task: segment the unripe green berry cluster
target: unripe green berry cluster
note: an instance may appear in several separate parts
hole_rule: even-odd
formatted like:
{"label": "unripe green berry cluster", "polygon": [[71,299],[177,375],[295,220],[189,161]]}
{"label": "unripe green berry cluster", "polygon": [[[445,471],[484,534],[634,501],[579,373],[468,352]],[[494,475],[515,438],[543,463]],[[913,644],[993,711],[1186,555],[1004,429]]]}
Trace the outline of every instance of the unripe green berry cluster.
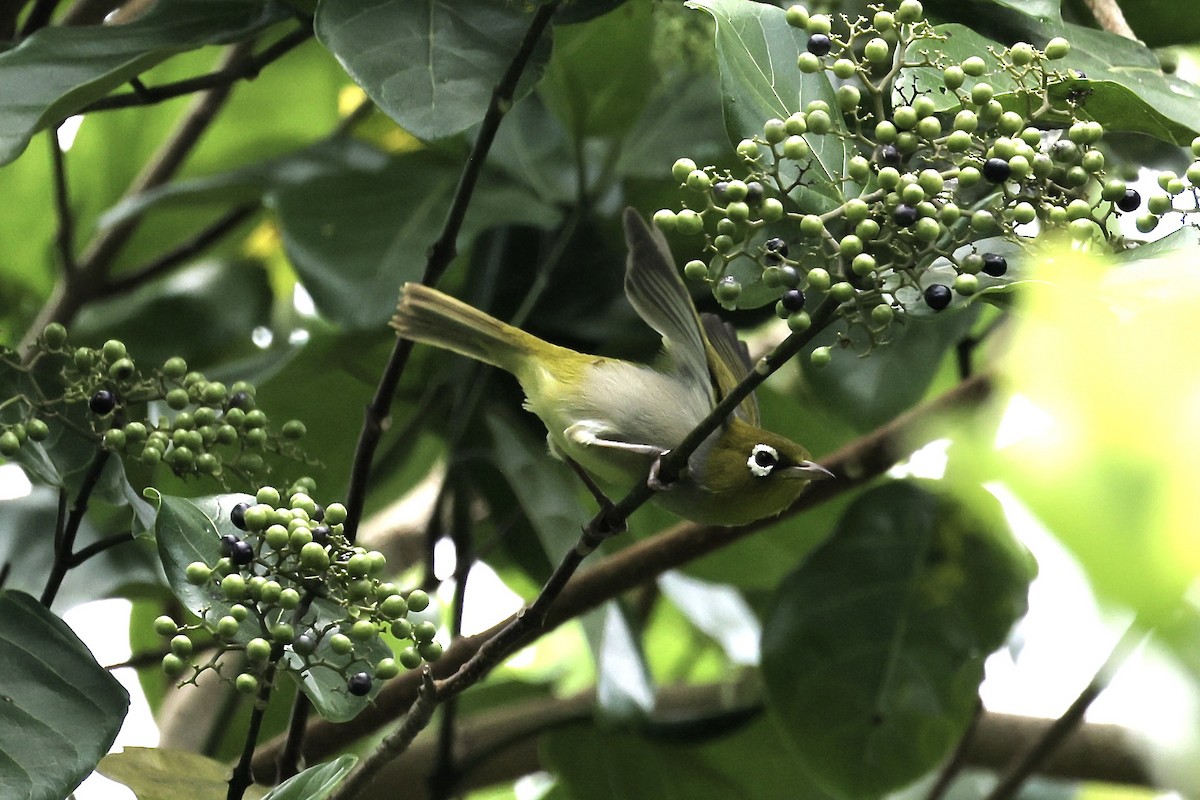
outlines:
{"label": "unripe green berry cluster", "polygon": [[66,327],[54,322],[46,327],[36,343],[29,364],[22,364],[15,352],[0,353],[0,366],[20,371],[32,381],[42,378],[28,393],[2,401],[14,418],[0,417],[0,455],[13,458],[27,441],[41,442],[51,434],[51,423],[59,422],[95,437],[99,447],[149,466],[164,464],[180,477],[209,476],[226,485],[258,482],[271,471],[265,457],[273,453],[293,460],[306,461],[300,442],[307,432],[302,422],[291,419],[276,430],[264,411],[255,407],[255,386],[242,380],[229,386],[190,369],[182,357],[171,357],[158,367],[144,368],[134,361],[123,342],[113,339],[96,348],[70,346]]}
{"label": "unripe green berry cluster", "polygon": [[[283,494],[271,486],[260,488],[253,500],[233,505],[228,520],[240,534],[225,533],[219,543],[220,556],[211,563],[196,561],[185,566],[186,582],[204,589],[214,602],[203,623],[218,643],[218,652],[208,664],[193,667],[197,674],[227,651],[245,651],[248,674],[259,677],[270,661],[300,673],[323,668],[342,675],[351,694],[366,695],[376,679],[385,680],[438,658],[442,652],[434,623],[409,621],[408,613],[424,611],[431,601],[421,589],[403,593],[386,578],[386,560],[381,553],[351,545],[343,535],[347,511],[339,502],[323,506],[312,500],[313,482],[304,478]],[[401,652],[376,658],[382,632],[400,640]],[[184,671],[184,654],[172,649],[173,660],[164,660],[163,669],[174,677]],[[164,622],[160,634],[178,637],[179,630],[169,631]],[[214,610],[227,607],[227,614]]]}
{"label": "unripe green berry cluster", "polygon": [[[1105,129],[1086,115],[1087,91],[1069,91],[1084,79],[1054,63],[1070,54],[1070,43],[1058,37],[1039,50],[1027,42],[953,62],[938,48],[945,37],[924,19],[920,1],[904,0],[894,12],[873,5],[874,17],[835,20],[797,5],[786,10],[787,22],[808,36],[796,61],[801,72],[827,75],[831,99],[814,99],[784,119],[771,119],[735,148],[744,168],[738,175],[680,157],[671,168],[683,196],[683,209],[657,211],[653,220],[664,230],[703,238],[707,258],[689,261],[683,269],[689,278],[708,282],[722,306],[758,305],[774,296],[778,314],[797,332],[810,326],[805,300],[832,296],[844,321],[868,330],[871,344],[886,340],[888,327],[899,317],[946,310],[956,297],[967,298],[1014,281],[999,241],[1018,243],[1039,231],[1062,229],[1083,247],[1099,241],[1120,244],[1114,215],[1131,210],[1131,192],[1119,178],[1109,176],[1099,144]],[[1167,196],[1184,191],[1183,178],[1163,184]],[[1172,205],[1161,198],[1147,213],[1164,212]],[[1186,177],[1200,179],[1199,165]]]}

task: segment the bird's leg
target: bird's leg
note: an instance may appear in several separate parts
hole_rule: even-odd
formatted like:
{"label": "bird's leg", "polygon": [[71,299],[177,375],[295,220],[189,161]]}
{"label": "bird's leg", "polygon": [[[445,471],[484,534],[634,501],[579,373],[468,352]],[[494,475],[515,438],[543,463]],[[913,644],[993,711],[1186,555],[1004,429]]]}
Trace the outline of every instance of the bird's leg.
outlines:
{"label": "bird's leg", "polygon": [[601,512],[600,516],[605,520],[602,533],[605,538],[624,532],[626,525],[624,521],[614,523],[610,521],[610,516],[615,506],[595,481],[575,460],[563,455],[564,460],[576,474],[596,500]]}

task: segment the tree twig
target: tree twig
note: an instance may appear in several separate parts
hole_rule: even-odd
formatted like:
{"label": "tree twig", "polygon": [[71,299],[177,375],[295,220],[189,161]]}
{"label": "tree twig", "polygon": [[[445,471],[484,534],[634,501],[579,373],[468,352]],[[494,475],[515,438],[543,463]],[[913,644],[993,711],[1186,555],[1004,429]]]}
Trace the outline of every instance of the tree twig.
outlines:
{"label": "tree twig", "polygon": [[259,209],[258,203],[248,203],[233,208],[205,228],[199,231],[188,240],[180,244],[146,264],[103,284],[98,296],[104,298],[131,291],[158,277],[208,249],[234,230]]}
{"label": "tree twig", "polygon": [[[429,249],[421,283],[435,284],[456,255],[456,242],[477,183],[500,124],[511,106],[518,82],[546,28],[562,1],[552,0],[538,7],[511,62],[495,88],[458,182],[440,234]],[[355,540],[364,505],[371,467],[398,385],[412,351],[413,342],[398,338],[373,396],[365,411],[364,420],[356,445],[345,503],[349,512],[344,526],[346,539],[351,542]]]}
{"label": "tree twig", "polygon": [[277,645],[277,652],[272,652],[272,658],[261,677],[242,752],[228,782],[227,800],[241,800],[247,788],[253,783],[252,764],[255,748],[270,699],[276,672],[276,662],[283,654],[282,646]]}
{"label": "tree twig", "polygon": [[966,755],[969,747],[972,743],[980,722],[984,713],[984,707],[982,701],[977,699],[973,715],[969,723],[949,759],[943,767],[934,784],[926,796],[926,800],[941,800],[966,764]]}
{"label": "tree twig", "polygon": [[134,91],[100,98],[87,106],[79,113],[89,113],[156,104],[170,99],[204,90],[228,87],[241,80],[254,80],[263,69],[312,37],[314,31],[309,23],[281,38],[258,53],[224,65],[210,73],[157,86],[146,86],[136,79],[130,82]]}
{"label": "tree twig", "polygon": [[134,541],[134,535],[127,531],[112,535],[97,541],[69,555],[68,560],[68,568],[74,568],[81,565],[91,558],[108,549],[125,543]]}
{"label": "tree twig", "polygon": [[1013,763],[994,788],[987,796],[986,800],[1006,800],[1015,796],[1021,785],[1053,755],[1058,748],[1080,725],[1089,706],[1106,688],[1117,671],[1132,652],[1148,635],[1136,618],[1122,635],[1108,657],[1089,683],[1067,710],[1046,729]]}
{"label": "tree twig", "polygon": [[1127,22],[1119,5],[1115,0],[1084,0],[1085,4],[1089,9],[1099,25],[1105,30],[1136,41],[1137,36]]}
{"label": "tree twig", "polygon": [[76,268],[74,249],[74,216],[71,208],[64,154],[59,142],[57,129],[46,131],[50,145],[54,177],[54,198],[58,223],[55,238],[56,248],[59,255],[61,269],[65,272],[73,272]]}
{"label": "tree twig", "polygon": [[47,609],[51,606],[68,571],[72,566],[72,552],[78,531],[88,507],[90,496],[97,485],[110,455],[108,450],[98,449],[81,484],[80,488],[62,529],[62,537],[56,537],[54,562],[40,601]]}

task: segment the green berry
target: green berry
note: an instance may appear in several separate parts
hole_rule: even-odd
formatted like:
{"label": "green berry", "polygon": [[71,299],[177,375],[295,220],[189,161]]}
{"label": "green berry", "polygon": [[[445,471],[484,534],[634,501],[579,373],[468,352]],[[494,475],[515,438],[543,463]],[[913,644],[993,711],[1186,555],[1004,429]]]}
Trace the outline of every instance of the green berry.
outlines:
{"label": "green berry", "polygon": [[901,23],[908,24],[916,22],[923,16],[923,7],[919,0],[903,0],[895,14],[895,19]]}
{"label": "green berry", "polygon": [[965,74],[962,68],[957,65],[952,65],[943,70],[943,81],[946,88],[952,91],[956,90],[962,86],[965,80]]}
{"label": "green berry", "polygon": [[1009,51],[1009,56],[1015,66],[1026,66],[1031,63],[1034,57],[1034,49],[1029,43],[1023,42],[1018,42],[1011,47]]}
{"label": "green berry", "polygon": [[845,302],[849,300],[854,296],[855,290],[853,286],[847,282],[843,281],[834,284],[830,287],[829,292],[830,296],[837,302]]}
{"label": "green berry", "polygon": [[163,615],[156,618],[153,623],[153,628],[156,634],[163,637],[175,636],[178,632],[178,625],[171,616]]}
{"label": "green berry", "polygon": [[246,655],[249,660],[254,663],[261,663],[266,661],[270,658],[272,647],[270,643],[266,639],[259,637],[250,640],[246,645]]}
{"label": "green berry", "polygon": [[415,624],[413,631],[413,636],[417,642],[424,642],[433,640],[437,633],[437,627],[431,622],[425,621]]}
{"label": "green berry", "polygon": [[798,311],[788,315],[786,321],[790,330],[796,333],[800,333],[811,327],[811,316],[805,311]]}
{"label": "green berry", "polygon": [[797,4],[789,7],[785,13],[785,19],[790,26],[798,28],[805,28],[809,20],[809,15],[805,6]]}
{"label": "green berry", "polygon": [[294,629],[290,624],[282,622],[278,622],[270,626],[269,632],[272,639],[277,643],[286,645],[292,643],[295,638],[295,633]]}
{"label": "green berry", "polygon": [[444,651],[443,647],[437,640],[431,640],[426,642],[419,642],[416,646],[419,655],[426,661],[431,662],[435,661],[441,657]]}
{"label": "green berry", "polygon": [[324,547],[320,544],[311,541],[301,547],[300,554],[301,564],[306,568],[318,572],[322,572],[329,568],[329,557]]}
{"label": "green berry", "polygon": [[226,639],[232,639],[237,635],[239,628],[239,623],[235,617],[228,615],[220,617],[216,626],[216,630],[219,636]]}
{"label": "green berry", "polygon": [[390,627],[390,631],[391,635],[398,639],[410,639],[412,636],[412,623],[405,619],[400,619],[393,622]]}
{"label": "green berry", "polygon": [[19,439],[16,434],[11,429],[0,435],[0,454],[6,457],[10,457],[19,452],[21,444]]}
{"label": "green berry", "polygon": [[832,20],[830,16],[823,14],[814,14],[809,16],[805,26],[806,31],[810,34],[827,34],[831,31],[832,25]]}
{"label": "green berry", "polygon": [[407,603],[410,610],[418,613],[424,611],[430,605],[430,599],[425,591],[418,589],[414,589],[407,595]]}
{"label": "green berry", "polygon": [[112,451],[119,451],[124,449],[127,440],[126,435],[123,429],[115,428],[105,431],[102,437],[102,446],[106,449]]}
{"label": "green berry", "polygon": [[392,595],[383,600],[379,607],[380,614],[386,618],[391,620],[395,620],[405,616],[408,612],[408,605],[406,601],[398,595]]}
{"label": "green berry", "polygon": [[397,676],[400,671],[400,667],[394,658],[384,658],[375,664],[373,672],[375,677],[382,680],[389,680]]}
{"label": "green berry", "polygon": [[66,344],[67,336],[67,330],[61,323],[53,322],[45,326],[42,333],[42,340],[46,348],[52,352],[60,350]]}
{"label": "green berry", "polygon": [[1157,216],[1149,212],[1144,212],[1138,215],[1135,223],[1138,230],[1143,233],[1149,233],[1155,229],[1159,220]]}
{"label": "green berry", "polygon": [[791,135],[783,142],[783,154],[785,158],[795,161],[801,160],[806,158],[810,155],[811,149],[806,140],[800,135]]}
{"label": "green berry", "polygon": [[211,579],[212,571],[209,566],[201,562],[192,562],[186,567],[185,576],[188,583],[194,585],[202,585],[206,583]]}
{"label": "green berry", "polygon": [[822,135],[829,132],[832,128],[832,118],[827,111],[819,110],[814,111],[810,111],[807,118],[810,131],[816,134]]}
{"label": "green berry", "polygon": [[345,655],[350,653],[353,649],[354,645],[352,640],[347,635],[340,633],[332,635],[329,640],[330,647],[335,654],[340,655]]}
{"label": "green berry", "polygon": [[670,232],[674,230],[676,220],[675,213],[668,209],[660,209],[654,213],[652,220],[654,225],[659,229],[663,231]]}
{"label": "green berry", "polygon": [[820,58],[812,53],[806,51],[799,54],[797,61],[797,67],[802,73],[809,74],[814,74],[820,71],[822,67]]}
{"label": "green berry", "polygon": [[169,408],[176,410],[181,410],[187,407],[190,401],[187,390],[180,388],[176,388],[167,392],[164,399]]}
{"label": "green berry", "polygon": [[185,670],[188,663],[181,658],[172,653],[163,657],[161,664],[162,671],[169,677],[173,678],[182,674]]}
{"label": "green berry", "polygon": [[415,647],[407,647],[398,655],[398,660],[403,667],[410,670],[418,668],[422,662],[421,656]]}
{"label": "green berry", "polygon": [[888,304],[881,304],[874,307],[871,311],[871,319],[874,324],[878,326],[886,326],[892,321],[894,314],[893,310]]}
{"label": "green berry", "polygon": [[281,590],[278,600],[278,605],[285,610],[292,610],[299,606],[301,599],[299,592],[294,589],[289,587]]}
{"label": "green berry", "polygon": [[1055,37],[1048,41],[1044,51],[1047,58],[1053,60],[1057,60],[1066,57],[1070,51],[1070,44],[1068,40],[1062,37]]}
{"label": "green berry", "polygon": [[841,79],[846,80],[852,77],[857,71],[857,66],[852,60],[845,58],[839,58],[833,64],[831,69],[835,76]]}
{"label": "green berry", "polygon": [[697,169],[696,163],[691,158],[681,158],[676,160],[672,167],[672,176],[676,181],[683,182],[687,179],[688,175]]}
{"label": "green berry", "polygon": [[972,274],[961,274],[956,277],[953,286],[954,291],[964,296],[969,296],[975,294],[979,288],[979,283],[977,277]]}
{"label": "green berry", "polygon": [[[763,202],[760,212],[762,219],[768,222],[775,222],[783,218],[785,210],[781,201],[776,198],[766,198]],[[700,232],[698,227],[696,232]],[[699,226],[702,227],[702,221]],[[699,220],[698,214],[696,219]]]}
{"label": "green berry", "polygon": [[810,362],[813,366],[818,368],[826,366],[831,362],[832,356],[830,348],[826,346],[822,346],[814,349],[810,355]]}
{"label": "green berry", "polygon": [[181,658],[186,658],[191,655],[193,648],[192,640],[186,635],[180,634],[175,636],[171,639],[170,646],[171,652]]}
{"label": "green berry", "polygon": [[865,253],[861,253],[855,256],[851,264],[851,269],[855,274],[863,276],[867,275],[875,271],[877,265],[875,259],[872,255]]}
{"label": "green berry", "polygon": [[358,620],[351,626],[349,635],[353,639],[360,641],[369,641],[377,637],[379,631],[374,624],[367,620]]}
{"label": "green berry", "polygon": [[113,339],[105,342],[101,350],[101,355],[103,362],[110,365],[127,357],[127,349],[123,342]]}
{"label": "green berry", "polygon": [[828,290],[831,284],[831,278],[829,272],[823,268],[818,267],[811,270],[807,273],[807,286],[815,290],[820,291]]}
{"label": "green berry", "polygon": [[245,580],[239,573],[234,573],[228,575],[221,580],[221,587],[222,595],[228,599],[239,599],[246,596],[246,585]]}
{"label": "green berry", "polygon": [[235,687],[238,692],[242,694],[253,694],[258,690],[259,682],[257,676],[247,673],[241,673],[235,680]]}
{"label": "green berry", "polygon": [[977,78],[983,75],[986,70],[986,65],[983,59],[978,56],[971,56],[963,61],[961,67],[964,73],[968,76]]}

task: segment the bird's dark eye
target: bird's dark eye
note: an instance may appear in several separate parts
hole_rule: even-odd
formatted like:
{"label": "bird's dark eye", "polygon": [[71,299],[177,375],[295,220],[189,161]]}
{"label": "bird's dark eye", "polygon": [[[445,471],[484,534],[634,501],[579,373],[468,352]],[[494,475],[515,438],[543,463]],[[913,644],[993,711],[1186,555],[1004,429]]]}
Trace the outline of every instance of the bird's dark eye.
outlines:
{"label": "bird's dark eye", "polygon": [[748,467],[753,475],[757,477],[767,477],[779,462],[779,456],[777,450],[769,445],[756,444],[747,462]]}

